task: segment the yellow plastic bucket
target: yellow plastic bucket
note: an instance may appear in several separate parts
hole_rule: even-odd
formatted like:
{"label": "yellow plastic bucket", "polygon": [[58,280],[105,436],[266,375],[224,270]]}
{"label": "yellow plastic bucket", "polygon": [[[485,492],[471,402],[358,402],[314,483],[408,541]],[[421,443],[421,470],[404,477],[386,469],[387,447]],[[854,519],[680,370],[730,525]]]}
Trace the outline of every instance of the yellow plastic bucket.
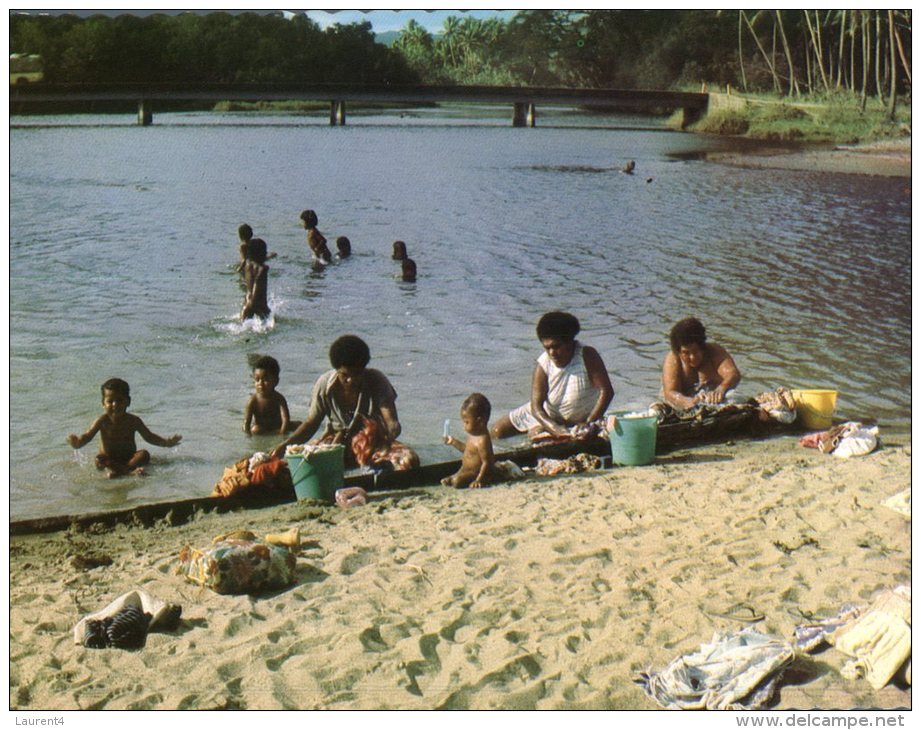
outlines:
{"label": "yellow plastic bucket", "polygon": [[814,430],[824,430],[832,427],[832,417],[836,409],[837,390],[793,390],[792,393],[799,420],[806,428]]}

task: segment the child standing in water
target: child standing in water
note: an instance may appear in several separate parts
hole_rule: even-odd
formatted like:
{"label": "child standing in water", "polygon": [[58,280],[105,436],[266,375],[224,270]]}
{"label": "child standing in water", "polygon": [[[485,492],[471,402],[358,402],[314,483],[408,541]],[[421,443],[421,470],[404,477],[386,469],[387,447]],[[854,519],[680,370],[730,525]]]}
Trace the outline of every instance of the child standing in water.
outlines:
{"label": "child standing in water", "polygon": [[270,356],[258,356],[252,363],[252,374],[255,390],[246,407],[243,430],[247,435],[258,434],[285,434],[300,423],[291,423],[288,405],[284,396],[275,390],[280,380],[280,366],[276,359]]}
{"label": "child standing in water", "polygon": [[249,243],[253,236],[253,229],[245,223],[240,225],[238,229],[239,245],[239,261],[236,270],[242,272],[245,265]]}
{"label": "child standing in water", "polygon": [[267,302],[267,277],[269,268],[265,263],[267,256],[267,248],[263,239],[255,238],[248,243],[247,258],[243,266],[243,272],[246,295],[241,313],[241,321],[253,317],[267,318],[271,311]]}
{"label": "child standing in water", "polygon": [[[236,270],[241,273],[244,268],[248,254],[249,243],[253,238],[253,229],[245,223],[240,225],[238,229],[239,243],[239,261]],[[276,257],[278,253],[267,253],[266,260]]]}
{"label": "child standing in water", "polygon": [[300,217],[304,227],[307,231],[307,242],[310,249],[316,260],[320,263],[324,264],[328,264],[332,261],[332,256],[327,244],[326,238],[317,230],[318,220],[316,213],[312,210],[303,210]]}
{"label": "child standing in water", "polygon": [[491,404],[485,396],[479,393],[473,393],[463,402],[460,413],[463,426],[469,437],[465,443],[451,436],[444,436],[444,443],[453,446],[463,453],[461,466],[458,472],[442,480],[442,484],[459,488],[467,487],[480,488],[494,475],[495,459],[488,427],[488,422],[491,411]]}
{"label": "child standing in water", "polygon": [[141,475],[145,474],[144,467],[151,460],[148,450],[137,450],[135,434],[139,434],[146,442],[163,447],[173,447],[181,441],[181,434],[165,438],[150,431],[139,417],[126,412],[131,401],[129,384],[125,381],[117,378],[108,379],[101,387],[103,412],[83,435],[70,434],[66,440],[75,449],[81,448],[92,440],[98,431],[101,435],[101,448],[95,459],[96,468],[107,469],[111,478],[132,474]]}

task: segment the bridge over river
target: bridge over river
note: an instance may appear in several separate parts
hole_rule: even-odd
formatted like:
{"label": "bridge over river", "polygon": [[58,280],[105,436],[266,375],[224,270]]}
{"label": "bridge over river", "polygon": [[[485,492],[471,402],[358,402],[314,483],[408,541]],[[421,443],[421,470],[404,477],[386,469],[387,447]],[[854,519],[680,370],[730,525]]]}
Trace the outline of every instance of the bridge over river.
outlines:
{"label": "bridge over river", "polygon": [[513,127],[536,126],[536,105],[565,105],[633,112],[670,112],[680,108],[683,112],[682,126],[692,123],[707,111],[708,94],[646,90],[474,86],[421,86],[350,84],[294,84],[288,83],[230,84],[158,83],[36,83],[10,86],[10,111],[26,111],[38,103],[59,102],[102,102],[121,101],[137,104],[139,125],[152,124],[154,107],[157,102],[192,101],[278,101],[297,100],[328,101],[330,106],[330,125],[345,125],[347,103],[387,103],[477,102],[511,105]]}

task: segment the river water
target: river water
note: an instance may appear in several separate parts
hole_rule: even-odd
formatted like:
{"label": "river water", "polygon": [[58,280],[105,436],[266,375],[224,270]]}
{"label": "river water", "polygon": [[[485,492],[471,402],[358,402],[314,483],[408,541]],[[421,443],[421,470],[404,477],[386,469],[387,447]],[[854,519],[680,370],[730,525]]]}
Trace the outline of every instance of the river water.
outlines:
{"label": "river water", "polygon": [[[313,380],[328,368],[328,346],[339,334],[356,333],[369,341],[373,365],[388,374],[397,390],[404,437],[428,462],[455,457],[455,451],[439,444],[445,417],[459,437],[459,403],[475,389],[491,398],[494,416],[527,400],[533,362],[541,350],[533,328],[543,311],[570,310],[583,322],[582,340],[602,353],[616,391],[613,408],[643,407],[656,397],[670,324],[689,314],[702,318],[711,337],[734,353],[747,395],[780,385],[839,389],[839,415],[877,417],[884,427],[907,428],[911,420],[911,180],[732,168],[702,161],[697,153],[727,148],[732,142],[667,131],[656,122],[624,117],[590,117],[563,111],[540,116],[537,129],[511,129],[509,109],[468,108],[349,116],[349,126],[330,128],[322,115],[158,114],[146,129],[121,116],[14,117],[10,138],[10,299],[11,519],[88,512],[208,494],[225,466],[276,441],[242,434],[243,410],[251,388],[247,354],[268,352],[282,363],[280,390],[297,418],[305,417]],[[92,465],[98,442],[74,452],[64,441],[68,432],[82,433],[100,412],[100,383],[121,376],[132,385],[132,409],[159,435],[183,434],[183,443],[172,449],[153,448],[149,477],[107,481]],[[236,228],[247,221],[279,256],[270,262],[269,288],[276,319],[264,332],[240,326]],[[312,270],[298,213],[312,207],[329,242],[349,236],[355,256],[321,271]],[[395,239],[404,240],[420,271],[417,284],[402,283],[390,254]],[[634,176],[618,172],[628,158],[637,161]]]}

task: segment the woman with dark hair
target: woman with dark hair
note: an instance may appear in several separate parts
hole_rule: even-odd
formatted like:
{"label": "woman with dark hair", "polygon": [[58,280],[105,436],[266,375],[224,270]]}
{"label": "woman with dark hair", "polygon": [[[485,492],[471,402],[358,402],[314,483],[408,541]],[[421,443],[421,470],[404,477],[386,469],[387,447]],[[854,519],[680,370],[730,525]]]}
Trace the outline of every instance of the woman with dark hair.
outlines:
{"label": "woman with dark hair", "polygon": [[581,328],[578,319],[571,314],[557,311],[543,315],[537,325],[537,336],[544,349],[533,372],[531,400],[502,417],[494,426],[491,433],[496,438],[504,438],[527,432],[533,437],[545,433],[555,436],[569,436],[573,426],[594,421],[601,417],[610,403],[614,393],[605,365],[597,351],[575,339]]}
{"label": "woman with dark hair", "polygon": [[719,404],[725,400],[727,392],[736,387],[742,378],[733,359],[723,347],[715,343],[707,342],[705,326],[695,317],[688,317],[676,323],[672,328],[669,335],[671,350],[664,360],[662,375],[662,393],[665,401],[677,409],[686,410],[700,404]]}
{"label": "woman with dark hair", "polygon": [[389,461],[397,471],[419,465],[418,457],[410,448],[395,440],[401,431],[395,404],[397,395],[389,380],[380,371],[366,367],[370,360],[370,349],[362,339],[353,335],[345,335],[333,342],[328,353],[332,369],[320,376],[314,384],[308,416],[288,438],[272,450],[272,456],[283,456],[287,445],[305,443],[314,435],[323,421],[327,421],[326,431],[317,442],[346,445],[346,466],[376,464]]}

